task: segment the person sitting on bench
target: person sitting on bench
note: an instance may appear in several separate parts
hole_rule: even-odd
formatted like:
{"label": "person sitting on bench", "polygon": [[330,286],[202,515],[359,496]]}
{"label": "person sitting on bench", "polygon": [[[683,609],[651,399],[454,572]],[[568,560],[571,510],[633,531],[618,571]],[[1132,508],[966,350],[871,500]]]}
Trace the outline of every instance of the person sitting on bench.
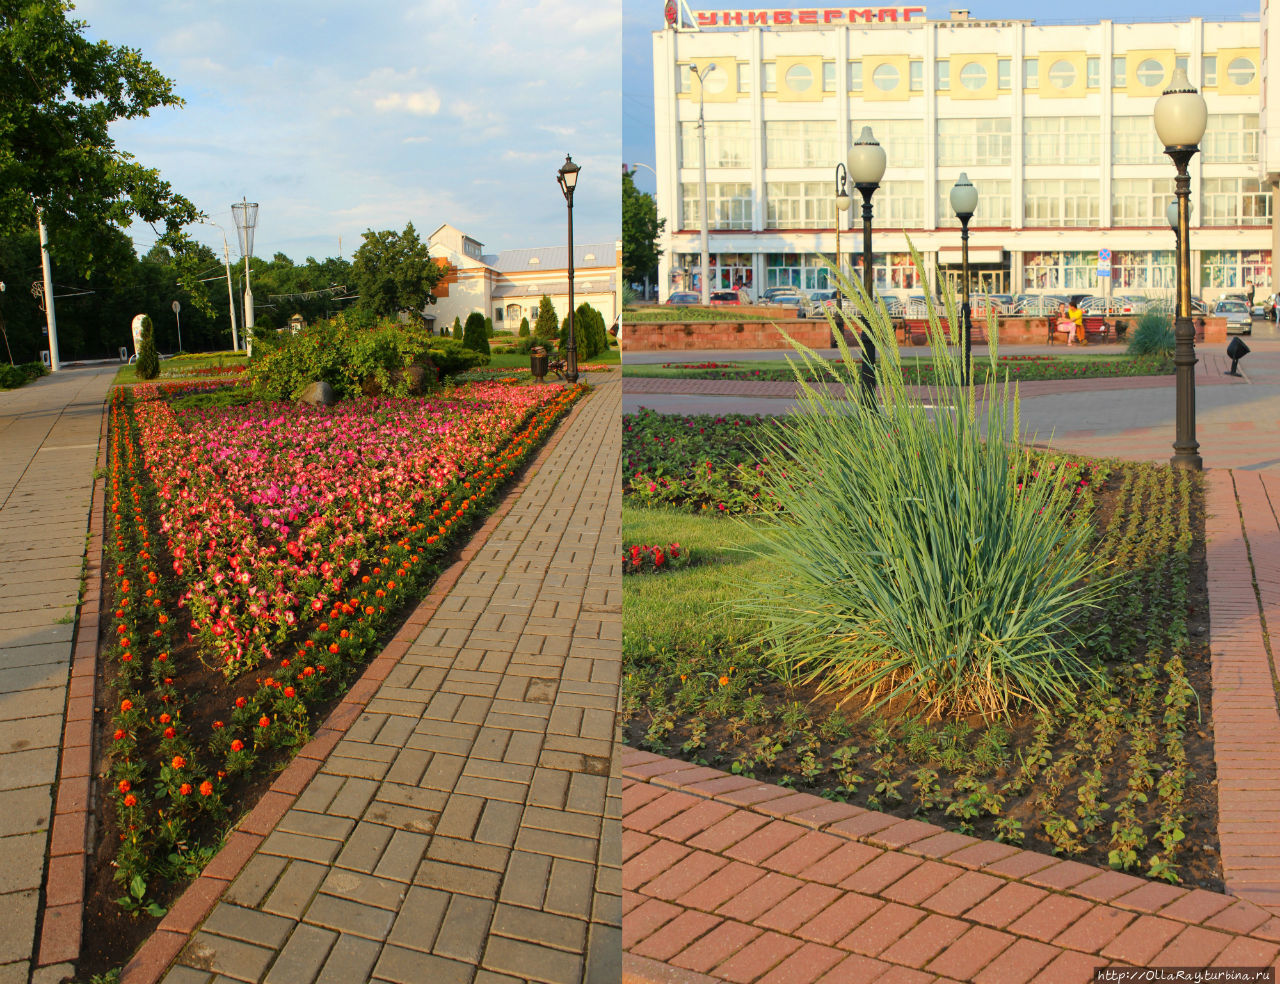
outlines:
{"label": "person sitting on bench", "polygon": [[1059,304],[1058,317],[1055,330],[1066,333],[1068,347],[1074,345],[1076,332],[1076,322],[1069,316],[1067,304]]}

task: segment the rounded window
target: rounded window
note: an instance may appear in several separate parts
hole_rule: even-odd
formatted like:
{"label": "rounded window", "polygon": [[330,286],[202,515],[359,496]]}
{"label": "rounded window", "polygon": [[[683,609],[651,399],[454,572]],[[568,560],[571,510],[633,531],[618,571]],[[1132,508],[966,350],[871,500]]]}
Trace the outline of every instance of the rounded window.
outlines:
{"label": "rounded window", "polygon": [[1149,88],[1159,87],[1163,82],[1165,77],[1165,67],[1156,59],[1146,59],[1140,63],[1136,73],[1136,77],[1140,85]]}
{"label": "rounded window", "polygon": [[984,66],[976,62],[970,62],[963,66],[960,75],[960,82],[965,89],[972,91],[980,90],[986,86],[988,78],[988,74]]}
{"label": "rounded window", "polygon": [[872,77],[873,83],[880,91],[888,92],[897,88],[900,83],[900,73],[896,67],[890,64],[882,64],[875,69]]}
{"label": "rounded window", "polygon": [[1250,59],[1242,57],[1231,60],[1227,70],[1227,75],[1233,85],[1238,86],[1246,86],[1254,80],[1256,73],[1256,67]]}
{"label": "rounded window", "polygon": [[804,92],[811,88],[814,82],[813,74],[808,66],[801,64],[795,64],[788,69],[785,75],[785,81],[788,88],[796,92]]}
{"label": "rounded window", "polygon": [[1060,90],[1065,90],[1074,85],[1076,78],[1076,70],[1074,65],[1066,60],[1058,60],[1050,67],[1048,78],[1051,85]]}

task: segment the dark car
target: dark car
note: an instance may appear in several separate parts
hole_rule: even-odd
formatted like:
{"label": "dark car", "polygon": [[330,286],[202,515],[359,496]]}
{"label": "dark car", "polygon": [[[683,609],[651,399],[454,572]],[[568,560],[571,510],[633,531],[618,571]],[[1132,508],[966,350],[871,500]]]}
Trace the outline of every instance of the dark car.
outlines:
{"label": "dark car", "polygon": [[701,296],[696,292],[673,292],[668,298],[666,303],[670,305],[678,305],[683,306],[700,304],[701,300]]}
{"label": "dark car", "polygon": [[737,290],[721,290],[710,293],[710,304],[713,306],[736,306],[746,303],[745,296],[745,291]]}

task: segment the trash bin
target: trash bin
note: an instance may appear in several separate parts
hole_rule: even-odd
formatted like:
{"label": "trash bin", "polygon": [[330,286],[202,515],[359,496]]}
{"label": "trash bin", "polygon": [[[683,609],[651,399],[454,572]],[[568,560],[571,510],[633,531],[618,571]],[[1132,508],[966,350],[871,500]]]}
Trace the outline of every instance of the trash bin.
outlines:
{"label": "trash bin", "polygon": [[530,366],[530,372],[536,382],[543,382],[548,370],[548,359],[547,350],[542,346],[536,346],[531,349],[530,356],[531,361]]}

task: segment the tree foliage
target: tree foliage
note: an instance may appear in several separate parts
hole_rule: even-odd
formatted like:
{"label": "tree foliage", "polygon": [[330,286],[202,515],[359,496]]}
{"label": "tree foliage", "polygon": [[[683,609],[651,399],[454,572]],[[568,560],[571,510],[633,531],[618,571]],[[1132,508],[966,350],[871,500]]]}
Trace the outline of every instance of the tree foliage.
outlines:
{"label": "tree foliage", "polygon": [[[588,303],[584,302],[574,310],[574,324],[575,345],[579,361],[586,361],[608,349],[608,336],[603,316]],[[567,350],[568,340],[568,317],[562,323],[559,339],[559,349],[562,354]]]}
{"label": "tree foliage", "polygon": [[558,333],[559,323],[553,304],[547,295],[542,295],[539,305],[539,309],[533,332],[534,337],[544,341],[555,337]]}
{"label": "tree foliage", "polygon": [[490,349],[485,323],[486,319],[482,313],[473,311],[469,316],[465,324],[462,341],[466,348],[489,355]]}
{"label": "tree foliage", "polygon": [[624,170],[622,177],[623,276],[626,281],[638,281],[646,278],[656,279],[659,259],[662,251],[657,245],[658,236],[665,226],[665,219],[658,219],[655,199],[650,194],[640,192],[634,185],[634,175]]}
{"label": "tree foliage", "polygon": [[423,309],[433,298],[432,290],[448,271],[448,267],[436,263],[430,258],[428,248],[419,238],[410,222],[402,233],[387,230],[366,232],[352,262],[351,273],[355,288],[360,295],[359,306],[375,316],[394,318],[407,311],[416,321],[421,322]]}
{"label": "tree foliage", "polygon": [[159,362],[155,342],[153,322],[148,315],[142,315],[140,340],[135,367],[136,376],[141,379],[148,380],[156,378],[159,373]]}
{"label": "tree foliage", "polygon": [[31,230],[40,208],[49,231],[51,256],[81,273],[94,271],[115,243],[110,233],[139,219],[153,225],[170,246],[183,249],[182,227],[199,217],[199,211],[156,172],[116,147],[109,126],[116,121],[145,117],[157,106],[182,106],[172,84],[134,49],[89,40],[82,35],[86,23],[66,18],[71,5],[60,0],[0,0],[0,187],[0,235],[10,236]]}

